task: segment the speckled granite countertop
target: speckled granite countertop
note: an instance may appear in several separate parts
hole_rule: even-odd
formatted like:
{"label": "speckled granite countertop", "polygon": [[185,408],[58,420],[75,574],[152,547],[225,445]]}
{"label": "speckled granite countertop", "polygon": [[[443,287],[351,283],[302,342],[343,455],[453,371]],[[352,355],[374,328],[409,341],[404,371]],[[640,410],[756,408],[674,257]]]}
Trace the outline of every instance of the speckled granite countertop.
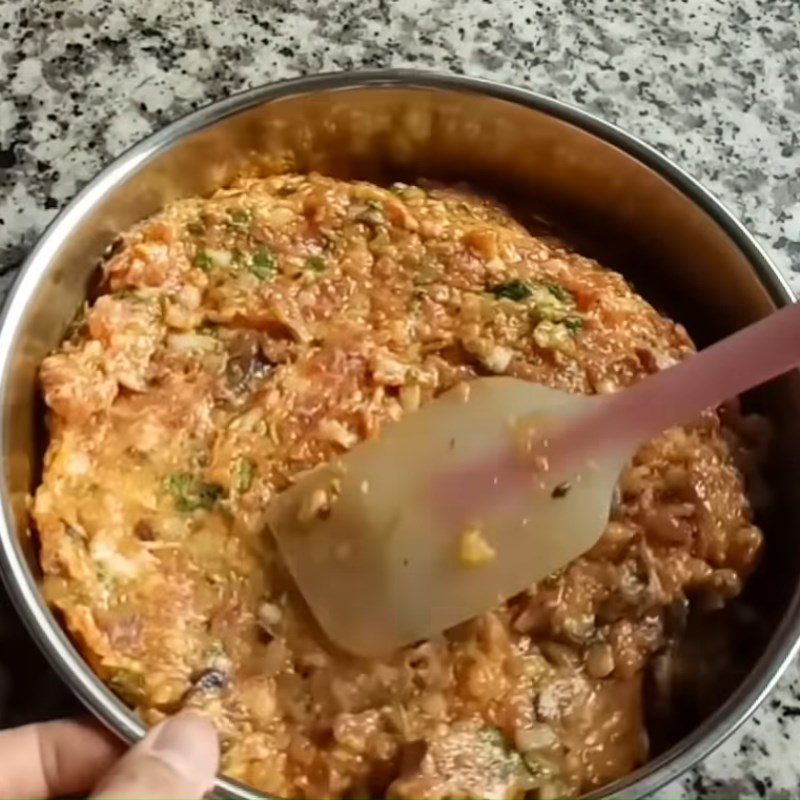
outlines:
{"label": "speckled granite countertop", "polygon": [[[0,11],[0,293],[7,289],[22,258],[55,212],[93,174],[132,142],[194,107],[265,81],[315,72],[358,67],[402,66],[453,71],[510,82],[580,105],[643,137],[705,183],[750,227],[798,291],[800,281],[800,4],[794,0],[367,0],[338,0],[322,5],[313,0],[169,0],[100,0],[3,0]],[[800,671],[795,666],[755,717],[699,768],[663,791],[662,797],[799,797],[800,793]],[[57,682],[34,655],[8,613],[0,612],[0,659],[14,662],[12,681],[0,667],[0,724],[61,711],[70,706]],[[15,687],[35,684],[37,701],[23,705],[9,699]]]}

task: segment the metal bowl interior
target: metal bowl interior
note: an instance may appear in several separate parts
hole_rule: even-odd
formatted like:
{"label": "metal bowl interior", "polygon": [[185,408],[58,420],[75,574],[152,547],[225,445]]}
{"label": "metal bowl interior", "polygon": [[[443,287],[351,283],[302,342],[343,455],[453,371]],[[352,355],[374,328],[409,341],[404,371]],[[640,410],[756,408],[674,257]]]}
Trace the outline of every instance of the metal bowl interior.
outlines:
{"label": "metal bowl interior", "polygon": [[[22,618],[59,673],[97,716],[128,741],[142,736],[142,725],[95,677],[39,596],[35,538],[29,532],[25,505],[40,472],[44,433],[35,372],[44,355],[57,344],[84,299],[99,259],[118,233],[175,198],[212,192],[239,174],[314,170],[345,178],[462,181],[507,200],[526,214],[541,214],[578,250],[625,274],[646,298],[686,326],[697,342],[703,345],[793,300],[788,288],[751,237],[700,185],[646,145],[586,113],[532,93],[474,80],[402,71],[320,76],[266,86],[209,106],[177,122],[131,149],[101,174],[62,211],[31,254],[8,301],[0,332],[0,387],[3,409],[0,432],[4,461],[0,539],[0,570]],[[658,745],[652,762],[597,795],[635,798],[653,792],[704,756],[746,717],[769,690],[796,649],[800,627],[800,552],[793,542],[798,512],[794,488],[800,478],[800,379],[793,374],[752,395],[748,404],[769,416],[780,433],[769,476],[775,496],[772,513],[760,521],[766,532],[766,553],[741,605],[757,622],[737,669],[710,706],[681,708],[675,728]],[[221,778],[217,788],[222,796],[257,797],[248,788]],[[723,618],[736,629],[747,615],[732,609]]]}

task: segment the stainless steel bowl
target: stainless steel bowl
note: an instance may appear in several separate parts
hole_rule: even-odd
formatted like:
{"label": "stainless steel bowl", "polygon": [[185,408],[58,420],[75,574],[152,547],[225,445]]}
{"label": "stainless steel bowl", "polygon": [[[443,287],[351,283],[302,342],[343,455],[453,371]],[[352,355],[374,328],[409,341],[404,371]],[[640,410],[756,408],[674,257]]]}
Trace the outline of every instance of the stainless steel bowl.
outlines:
{"label": "stainless steel bowl", "polygon": [[[4,459],[0,537],[0,570],[21,617],[59,674],[102,721],[128,741],[142,736],[143,726],[95,677],[40,597],[34,541],[28,531],[26,502],[39,474],[43,442],[42,409],[36,386],[37,364],[58,341],[83,300],[99,257],[120,231],[177,197],[210,192],[244,170],[265,172],[288,168],[375,180],[428,178],[469,182],[546,216],[585,253],[629,276],[644,295],[685,324],[697,340],[704,344],[793,300],[790,290],[754,240],[718,201],[678,167],[639,140],[585,112],[534,93],[479,80],[406,71],[383,71],[318,76],[270,85],[210,105],[165,128],[129,150],[92,181],[58,216],[30,255],[7,302],[0,332],[0,388],[3,410],[0,430]],[[746,653],[737,685],[682,738],[666,743],[650,763],[599,794],[635,798],[655,791],[704,757],[756,708],[797,650],[800,631],[800,548],[796,547],[797,503],[793,488],[800,479],[800,379],[791,375],[754,396],[751,402],[771,417],[781,434],[772,462],[773,512],[761,521],[766,531],[766,555],[744,599],[760,634],[753,653]],[[246,788],[221,778],[218,793],[234,797],[258,797]],[[737,625],[733,610],[725,618]]]}

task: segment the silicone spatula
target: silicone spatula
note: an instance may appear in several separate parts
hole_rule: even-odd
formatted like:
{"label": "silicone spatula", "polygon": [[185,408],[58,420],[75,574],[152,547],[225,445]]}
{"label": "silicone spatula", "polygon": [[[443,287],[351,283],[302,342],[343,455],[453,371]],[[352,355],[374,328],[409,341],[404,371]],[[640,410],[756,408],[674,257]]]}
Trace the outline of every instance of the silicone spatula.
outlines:
{"label": "silicone spatula", "polygon": [[335,644],[357,655],[374,657],[439,633],[489,609],[570,562],[595,544],[607,523],[612,495],[620,472],[639,446],[670,426],[690,421],[704,410],[800,365],[800,305],[791,305],[619,393],[597,397],[578,396],[509,377],[483,378],[458,386],[395,423],[386,425],[378,438],[358,444],[338,461],[311,472],[277,497],[267,509],[267,521],[289,570],[322,629]]}

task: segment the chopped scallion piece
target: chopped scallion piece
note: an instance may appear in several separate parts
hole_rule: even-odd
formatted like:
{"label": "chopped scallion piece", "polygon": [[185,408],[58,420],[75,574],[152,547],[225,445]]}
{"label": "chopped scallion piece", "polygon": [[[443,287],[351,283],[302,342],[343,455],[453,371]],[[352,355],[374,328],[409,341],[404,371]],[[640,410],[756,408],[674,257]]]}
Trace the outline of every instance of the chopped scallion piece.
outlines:
{"label": "chopped scallion piece", "polygon": [[207,510],[213,507],[223,494],[222,487],[216,484],[207,483],[200,481],[189,473],[176,473],[168,477],[166,481],[166,488],[172,494],[176,508],[183,512],[190,512],[201,508]]}
{"label": "chopped scallion piece", "polygon": [[246,492],[251,486],[254,478],[255,470],[255,465],[251,460],[245,457],[241,457],[236,462],[234,466],[234,485],[236,490],[240,493]]}
{"label": "chopped scallion piece", "polygon": [[195,265],[202,269],[207,270],[213,266],[213,262],[211,258],[207,252],[202,250],[196,254],[195,259]]}
{"label": "chopped scallion piece", "polygon": [[144,679],[141,674],[127,668],[119,667],[113,669],[106,680],[111,690],[126,702],[132,705],[136,704],[140,698],[144,685]]}
{"label": "chopped scallion piece", "polygon": [[252,218],[251,214],[247,209],[235,208],[229,212],[231,226],[236,228],[242,230],[248,227]]}
{"label": "chopped scallion piece", "polygon": [[544,284],[550,293],[558,300],[563,303],[573,303],[573,298],[570,292],[559,284],[551,283],[548,282]]}
{"label": "chopped scallion piece", "polygon": [[532,291],[530,287],[524,282],[518,279],[514,279],[509,281],[490,286],[487,291],[498,299],[503,298],[519,302],[530,298]]}
{"label": "chopped scallion piece", "polygon": [[261,247],[253,253],[251,262],[249,268],[252,273],[262,280],[271,280],[275,275],[277,270],[274,257],[268,249]]}
{"label": "chopped scallion piece", "polygon": [[327,265],[325,260],[320,256],[311,256],[307,259],[306,264],[307,268],[315,272],[321,272],[325,270]]}
{"label": "chopped scallion piece", "polygon": [[366,201],[366,208],[358,214],[356,218],[360,221],[375,224],[381,224],[384,220],[384,215],[382,205],[374,200]]}

